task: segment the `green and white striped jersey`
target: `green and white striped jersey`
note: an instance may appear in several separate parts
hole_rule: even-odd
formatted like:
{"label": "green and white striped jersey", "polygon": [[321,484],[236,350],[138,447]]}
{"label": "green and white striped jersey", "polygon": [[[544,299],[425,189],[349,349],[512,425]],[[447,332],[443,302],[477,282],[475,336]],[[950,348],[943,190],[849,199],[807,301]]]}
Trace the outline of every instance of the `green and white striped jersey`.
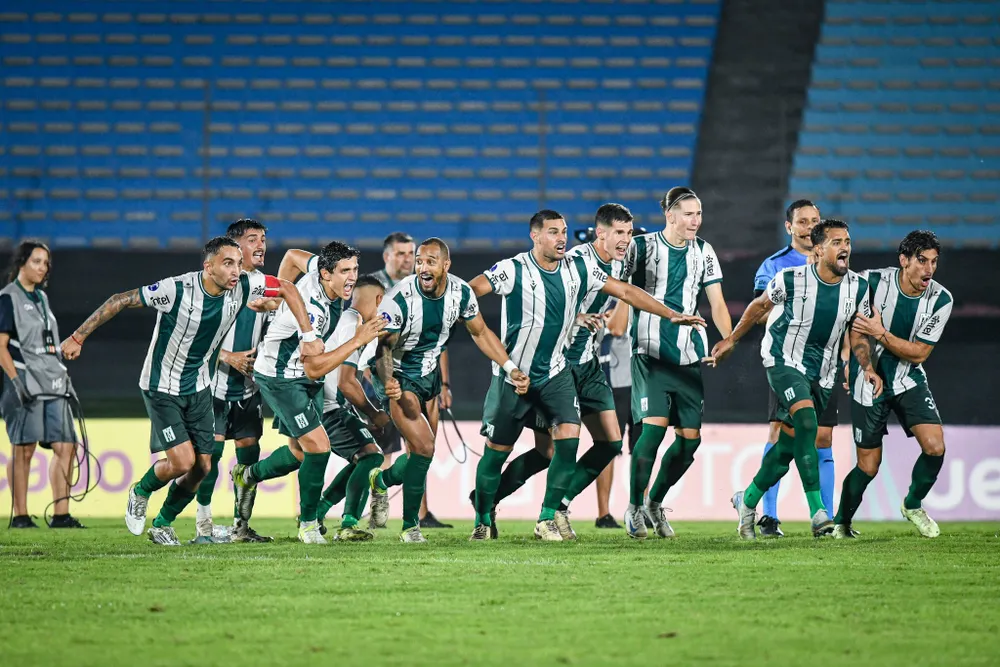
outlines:
{"label": "green and white striped jersey", "polygon": [[[884,326],[896,337],[912,342],[916,341],[932,345],[938,343],[952,311],[953,301],[951,293],[934,279],[920,297],[910,297],[903,293],[899,286],[900,268],[885,268],[863,272],[862,276],[867,279],[869,295],[872,307],[880,312]],[[865,382],[856,359],[852,356],[850,362],[850,377],[853,401],[869,407],[882,398],[894,396],[925,383],[927,379],[921,364],[913,364],[897,357],[876,340],[872,353],[872,364],[884,382],[883,394],[876,400],[873,396],[873,387]]]}
{"label": "green and white striped jersey", "polygon": [[[569,336],[565,355],[567,363],[571,365],[581,365],[590,362],[597,354],[598,343],[596,334],[585,327],[574,325]],[[601,260],[593,244],[587,243],[573,248],[566,253],[566,257],[586,256],[604,271],[608,276],[620,280],[627,280],[625,273],[625,262],[614,260],[608,263]],[[602,314],[607,311],[613,300],[610,296],[601,291],[588,293],[582,301],[582,313],[591,314]]]}
{"label": "green and white striped jersey", "polygon": [[[584,300],[601,290],[607,282],[608,274],[591,259],[585,255],[564,258],[553,272],[541,268],[530,252],[524,252],[510,259],[503,260],[484,273],[495,293],[503,296],[501,316],[501,340],[509,356],[519,369],[530,377],[532,386],[538,388],[566,367],[565,347],[577,316],[581,311]],[[493,374],[498,377],[503,370],[494,362]]]}
{"label": "green and white striped jersey", "polygon": [[[265,376],[292,379],[306,377],[300,355],[300,334],[297,321],[286,303],[281,303],[258,349],[255,371]],[[333,334],[344,309],[344,301],[339,298],[329,299],[321,283],[318,270],[310,270],[296,285],[308,312],[313,329],[324,342]],[[310,260],[310,267],[314,266],[314,260]]]}
{"label": "green and white striped jersey", "polygon": [[867,280],[857,273],[849,271],[838,284],[829,284],[820,279],[814,264],[787,268],[777,273],[767,286],[766,295],[776,307],[770,312],[761,346],[763,365],[768,368],[778,365],[791,367],[828,389],[833,387],[839,365],[841,344],[845,331],[858,311],[868,316],[871,312]]}
{"label": "green and white striped jersey", "polygon": [[[257,312],[247,308],[239,310],[235,322],[223,338],[221,349],[228,352],[244,352],[256,348],[262,339],[267,325],[273,318],[274,312]],[[220,361],[212,383],[212,392],[214,397],[221,400],[232,401],[243,400],[252,396],[259,390],[252,377],[248,377],[234,370],[227,364]],[[246,272],[249,275],[264,274],[259,271]]]}
{"label": "green and white striped jersey", "polygon": [[[696,312],[700,295],[706,286],[722,281],[721,265],[711,244],[699,238],[679,247],[669,244],[662,231],[639,236],[634,239],[625,260],[626,273],[631,276],[631,282],[677,312],[692,316]],[[679,365],[699,364],[709,351],[707,334],[704,328],[676,324],[656,315],[633,309],[632,331],[633,352]]]}
{"label": "green and white striped jersey", "polygon": [[223,338],[232,326],[240,312],[250,300],[262,297],[265,292],[265,275],[242,273],[236,287],[217,296],[209,295],[204,288],[201,270],[162,280],[140,289],[140,297],[143,305],[157,310],[157,320],[141,373],[140,386],[143,390],[160,392],[176,396],[189,395],[210,387],[216,371],[219,348]]}
{"label": "green and white striped jersey", "polygon": [[400,334],[393,348],[394,372],[416,380],[437,370],[441,353],[445,349],[452,327],[460,320],[473,319],[479,312],[478,302],[470,286],[463,280],[449,274],[444,294],[437,298],[427,297],[420,288],[415,275],[408,276],[396,284],[381,301],[380,315],[388,321],[385,332]]}
{"label": "green and white striped jersey", "polygon": [[[330,352],[347,343],[353,338],[362,321],[360,314],[355,309],[348,309],[342,315],[331,337],[326,340],[325,351]],[[339,390],[340,367],[339,366],[325,376],[324,383],[324,414],[339,408],[354,408]],[[349,365],[355,368],[365,368],[375,355],[377,344],[377,339],[372,341],[362,348],[354,351],[342,365]]]}

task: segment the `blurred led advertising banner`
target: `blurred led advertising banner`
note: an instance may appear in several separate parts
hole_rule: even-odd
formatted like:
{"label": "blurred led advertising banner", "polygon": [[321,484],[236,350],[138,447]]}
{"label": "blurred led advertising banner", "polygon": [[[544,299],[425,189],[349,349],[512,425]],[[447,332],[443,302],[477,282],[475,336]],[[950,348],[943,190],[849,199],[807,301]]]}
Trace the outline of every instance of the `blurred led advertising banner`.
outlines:
{"label": "blurred led advertising banner", "polygon": [[[707,425],[703,430],[703,441],[692,468],[667,496],[665,504],[673,509],[670,520],[736,520],[729,500],[734,490],[745,488],[758,466],[767,432],[766,425]],[[945,427],[947,455],[938,483],[924,505],[937,520],[997,520],[1000,514],[1000,427]],[[121,517],[125,510],[128,485],[139,479],[153,460],[148,451],[149,422],[141,419],[95,419],[88,422],[92,451],[101,464],[102,474],[98,487],[70,511],[81,517]],[[468,497],[474,486],[477,454],[463,451],[455,426],[448,421],[442,425],[428,484],[429,504],[438,517],[470,520],[474,514]],[[894,425],[886,438],[881,473],[868,488],[857,519],[899,520],[899,505],[908,488],[912,466],[920,451],[916,443]],[[254,514],[261,517],[294,517],[297,513],[297,482],[295,474],[260,485]],[[500,518],[536,519],[544,490],[544,472],[536,476],[500,506]],[[29,512],[40,516],[51,499],[47,473],[51,452],[38,448],[34,454],[29,481]],[[807,507],[794,464],[780,490],[779,513],[782,520],[807,520]],[[231,442],[227,444],[213,501],[216,522],[226,523],[232,509],[232,484],[228,473],[236,461]],[[835,428],[835,452],[837,489],[855,460],[848,426]],[[616,459],[611,504],[611,512],[620,519],[628,500],[628,454]],[[597,516],[596,491],[591,487],[573,504],[573,514],[578,520]],[[473,451],[482,452],[483,443],[479,422],[458,422],[457,427]],[[0,516],[9,516],[11,497],[7,478],[0,479]],[[285,441],[269,427],[261,444],[265,455]],[[0,464],[6,469],[11,450],[4,433],[0,438]],[[526,430],[512,457],[532,446],[534,435]],[[345,462],[334,456],[327,472],[328,483]],[[166,491],[155,493],[149,510],[153,516],[161,504]],[[392,498],[392,519],[400,518],[400,496]],[[592,443],[585,431],[580,444],[581,454]],[[332,509],[329,517],[339,516],[339,507]],[[674,438],[669,434],[660,453]],[[184,516],[194,516],[193,503]]]}

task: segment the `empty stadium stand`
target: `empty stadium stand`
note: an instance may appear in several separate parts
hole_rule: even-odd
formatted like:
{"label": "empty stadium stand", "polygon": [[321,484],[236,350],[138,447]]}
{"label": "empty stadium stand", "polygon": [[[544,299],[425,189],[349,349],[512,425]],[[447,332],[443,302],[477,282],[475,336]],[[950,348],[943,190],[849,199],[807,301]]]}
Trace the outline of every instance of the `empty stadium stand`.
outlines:
{"label": "empty stadium stand", "polygon": [[643,218],[661,218],[655,202],[667,187],[688,181],[719,7],[715,0],[570,0],[459,2],[358,2],[129,0],[93,2],[4,3],[0,26],[0,237],[42,236],[61,246],[191,247],[239,216],[251,215],[269,224],[271,238],[293,244],[343,238],[367,244],[402,226],[418,236],[436,234],[469,248],[524,244],[526,219],[542,204],[563,211],[573,224],[588,222],[600,201],[620,199]]}
{"label": "empty stadium stand", "polygon": [[817,200],[824,215],[847,218],[856,243],[863,247],[893,248],[904,233],[916,227],[932,228],[945,242],[954,247],[997,247],[1000,234],[1000,2],[853,2],[829,1],[816,54],[806,112],[793,167],[789,198],[810,197]]}

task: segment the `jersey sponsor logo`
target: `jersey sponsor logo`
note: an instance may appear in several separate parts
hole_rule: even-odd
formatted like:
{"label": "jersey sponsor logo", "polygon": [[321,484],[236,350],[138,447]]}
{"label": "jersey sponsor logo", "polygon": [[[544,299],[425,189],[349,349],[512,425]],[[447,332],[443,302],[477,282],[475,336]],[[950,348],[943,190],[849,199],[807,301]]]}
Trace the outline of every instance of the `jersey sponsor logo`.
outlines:
{"label": "jersey sponsor logo", "polygon": [[161,430],[161,432],[165,442],[169,443],[174,441],[176,437],[172,426],[169,426]]}
{"label": "jersey sponsor logo", "polygon": [[149,304],[152,306],[166,306],[170,303],[168,297],[164,296],[160,296],[149,299]]}
{"label": "jersey sponsor logo", "polygon": [[300,428],[304,428],[308,425],[308,421],[306,417],[303,413],[299,413],[294,416],[294,420],[296,424]]}
{"label": "jersey sponsor logo", "polygon": [[921,330],[921,335],[931,335],[933,331],[940,319],[940,316],[935,314],[936,315],[931,316]]}
{"label": "jersey sponsor logo", "polygon": [[29,303],[24,303],[23,308],[27,311],[31,311],[35,310],[34,306],[33,305]]}
{"label": "jersey sponsor logo", "polygon": [[252,291],[252,296],[257,297],[265,295],[266,288],[260,285],[255,287]]}
{"label": "jersey sponsor logo", "polygon": [[784,391],[784,395],[787,401],[788,400],[792,400],[795,396],[795,391],[793,387],[789,387]]}
{"label": "jersey sponsor logo", "polygon": [[704,256],[705,262],[705,275],[710,278],[715,272],[715,266],[714,257],[709,255]]}

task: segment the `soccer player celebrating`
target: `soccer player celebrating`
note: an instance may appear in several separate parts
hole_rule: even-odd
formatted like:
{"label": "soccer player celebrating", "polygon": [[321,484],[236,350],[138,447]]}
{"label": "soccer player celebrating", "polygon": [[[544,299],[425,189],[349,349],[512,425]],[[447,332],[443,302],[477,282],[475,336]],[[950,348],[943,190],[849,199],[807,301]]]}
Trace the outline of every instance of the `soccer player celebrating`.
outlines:
{"label": "soccer player celebrating", "polygon": [[[348,343],[334,350],[311,356],[300,354],[295,316],[284,306],[279,309],[260,346],[254,372],[254,376],[266,402],[274,412],[279,432],[289,437],[289,445],[278,448],[269,457],[252,465],[237,464],[231,472],[239,518],[249,522],[258,483],[298,471],[300,506],[298,540],[308,544],[325,544],[317,519],[317,508],[320,501],[325,473],[330,454],[330,441],[322,424],[324,376],[343,362],[355,351],[374,339],[384,324],[373,321],[362,326]],[[307,305],[308,315],[323,343],[332,335],[352,294],[358,275],[358,250],[335,240],[305,263],[306,276],[298,282],[297,288]],[[295,254],[286,254],[280,272],[288,271],[288,261],[295,264]]]}
{"label": "soccer player celebrating", "polygon": [[[271,538],[258,535],[248,524],[235,517],[232,532],[220,531],[218,537],[212,519],[211,502],[218,475],[218,464],[224,452],[224,442],[228,439],[235,441],[237,462],[247,465],[257,462],[260,455],[260,439],[263,433],[263,422],[261,400],[259,390],[253,379],[253,365],[256,351],[268,322],[272,319],[273,311],[257,312],[250,309],[240,309],[234,324],[225,335],[219,350],[219,363],[212,385],[215,427],[215,447],[211,459],[211,468],[199,487],[196,498],[196,535],[192,543],[209,543],[217,541],[254,542],[269,542]],[[242,255],[244,271],[252,275],[260,273],[264,263],[266,248],[266,227],[254,219],[239,219],[228,227],[226,236],[239,244]]]}
{"label": "soccer player celebrating", "polygon": [[[527,374],[532,384],[526,394],[517,392],[512,378],[503,377],[499,363],[494,365],[491,385],[485,401],[482,434],[487,437],[486,449],[476,470],[476,524],[472,540],[490,540],[491,513],[503,466],[524,427],[541,418],[554,439],[554,453],[548,471],[545,495],[534,533],[539,540],[563,541],[554,517],[573,481],[580,430],[580,407],[573,376],[566,364],[565,344],[580,314],[599,292],[620,299],[638,309],[684,324],[705,324],[701,317],[677,313],[640,289],[609,276],[588,253],[571,258],[566,257],[567,225],[561,214],[551,210],[541,210],[532,217],[529,228],[534,249],[502,261],[469,282],[478,297],[494,291],[502,296],[502,339],[508,353]],[[502,370],[510,372],[515,366],[513,361]]]}
{"label": "soccer player celebrating", "polygon": [[[839,365],[840,341],[857,313],[870,314],[867,280],[848,269],[851,251],[848,225],[842,221],[827,219],[812,228],[811,237],[818,261],[811,265],[782,269],[769,283],[765,292],[749,305],[732,334],[715,345],[712,354],[715,364],[727,356],[739,340],[765,315],[770,313],[761,347],[761,354],[770,385],[778,399],[778,415],[783,425],[777,444],[765,457],[758,472],[746,490],[734,494],[732,501],[739,514],[739,535],[745,539],[755,539],[756,507],[764,493],[786,473],[793,458],[800,474],[808,503],[814,537],[829,534],[834,529],[819,490],[819,474],[815,446],[818,413],[822,413],[830,396]],[[882,383],[871,364],[869,342],[852,331],[851,345],[864,377],[862,382],[872,384],[875,396],[881,393]]]}
{"label": "soccer player celebrating", "polygon": [[[785,268],[801,266],[812,262],[811,230],[820,220],[820,213],[814,203],[808,200],[796,200],[786,210],[785,230],[790,237],[789,245],[766,259],[757,271],[754,281],[754,298],[759,297],[777,272]],[[833,392],[825,410],[819,415],[816,445],[819,465],[820,490],[825,506],[832,509],[835,479],[832,443],[833,429],[838,423],[838,405],[839,383],[835,383]],[[780,482],[766,491],[763,500],[763,514],[758,524],[761,537],[779,537],[783,536],[778,518],[777,506]],[[764,451],[764,455],[773,448],[780,434],[781,421],[776,416],[778,402],[773,392],[769,390],[769,435]],[[845,343],[842,351],[842,359],[850,353]],[[767,322],[765,317],[760,324]]]}
{"label": "soccer player celebrating", "polygon": [[950,292],[932,278],[938,267],[940,245],[935,235],[928,231],[912,231],[899,244],[899,267],[866,271],[872,305],[871,317],[859,315],[852,326],[853,333],[872,337],[875,342],[872,358],[876,371],[884,383],[884,394],[877,398],[865,381],[857,361],[852,360],[850,368],[852,395],[852,422],[857,453],[857,464],[844,481],[839,512],[835,518],[834,538],[854,538],[851,522],[867,486],[877,474],[882,457],[882,441],[890,411],[894,412],[907,435],[916,438],[922,451],[913,468],[909,491],[902,503],[901,514],[915,525],[921,536],[932,538],[940,534],[938,526],[920,505],[935,482],[944,460],[945,447],[941,420],[922,365],[938,342],[951,313],[953,302]]}
{"label": "soccer player celebrating", "polygon": [[77,359],[86,338],[98,327],[126,308],[153,307],[158,311],[156,324],[141,374],[140,387],[152,425],[150,450],[164,454],[129,491],[126,524],[131,534],[141,535],[145,527],[147,504],[152,493],[173,481],[163,506],[147,533],[154,543],[175,546],[180,544],[171,524],[180,512],[192,501],[202,481],[209,472],[215,445],[211,386],[221,342],[244,306],[258,309],[269,308],[266,297],[280,296],[303,338],[302,354],[313,354],[323,349],[316,339],[305,306],[293,284],[259,272],[243,273],[240,244],[226,236],[209,240],[203,251],[203,270],[182,275],[110,297],[61,346],[66,359]]}
{"label": "soccer player celebrating", "polygon": [[[630,500],[625,516],[625,528],[630,537],[644,539],[648,533],[644,518],[648,513],[657,536],[667,538],[675,536],[661,504],[666,494],[691,466],[699,446],[704,402],[704,392],[700,363],[709,355],[706,330],[647,313],[636,312],[633,317],[632,398],[633,419],[642,423],[642,431],[632,455],[630,471]],[[714,324],[724,338],[732,332],[732,322],[723,296],[721,266],[713,247],[696,235],[702,224],[702,203],[690,188],[674,187],[660,201],[667,225],[661,232],[637,237],[626,260],[632,282],[669,307],[687,315],[695,315],[702,291],[708,296]],[[644,513],[642,504],[658,449],[665,436],[668,424],[674,427],[675,439],[663,456],[658,474],[651,488]]]}
{"label": "soccer player celebrating", "polygon": [[[403,529],[399,539],[406,543],[427,542],[421,532],[418,517],[421,498],[425,491],[427,473],[433,457],[439,410],[437,399],[441,392],[440,356],[456,323],[461,320],[479,349],[496,364],[508,369],[519,392],[527,391],[528,377],[513,365],[498,338],[486,325],[480,313],[476,296],[468,283],[448,273],[451,264],[449,248],[441,239],[429,238],[418,247],[416,257],[416,273],[397,284],[382,302],[380,313],[387,322],[387,335],[379,341],[376,355],[372,362],[375,391],[388,398],[392,420],[408,444],[408,456],[399,458],[388,471],[371,470],[372,517],[376,526],[385,526],[388,507],[387,490],[389,486],[403,484]],[[390,394],[398,390],[398,399]]]}

